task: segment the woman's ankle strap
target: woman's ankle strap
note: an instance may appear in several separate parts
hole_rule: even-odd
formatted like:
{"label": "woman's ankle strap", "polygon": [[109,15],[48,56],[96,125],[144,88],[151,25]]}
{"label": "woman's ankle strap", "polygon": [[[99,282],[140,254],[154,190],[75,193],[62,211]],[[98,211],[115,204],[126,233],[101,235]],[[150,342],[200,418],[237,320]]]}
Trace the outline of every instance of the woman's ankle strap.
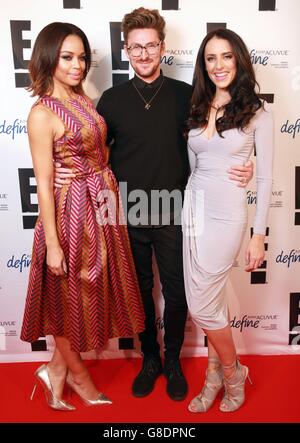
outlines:
{"label": "woman's ankle strap", "polygon": [[223,369],[232,369],[238,366],[238,363],[239,361],[237,357],[232,364],[228,365],[222,365]]}

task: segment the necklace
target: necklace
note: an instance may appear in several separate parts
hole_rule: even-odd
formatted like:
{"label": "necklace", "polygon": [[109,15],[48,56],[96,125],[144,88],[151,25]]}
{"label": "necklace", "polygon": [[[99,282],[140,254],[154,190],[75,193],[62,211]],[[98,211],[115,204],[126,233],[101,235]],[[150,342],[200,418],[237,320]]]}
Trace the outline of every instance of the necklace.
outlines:
{"label": "necklace", "polygon": [[164,82],[164,77],[160,85],[154,94],[151,98],[150,100],[146,101],[144,97],[139,90],[133,80],[132,83],[133,87],[134,87],[138,94],[145,104],[144,108],[147,110],[149,110],[151,106],[151,103],[154,99],[160,90]]}

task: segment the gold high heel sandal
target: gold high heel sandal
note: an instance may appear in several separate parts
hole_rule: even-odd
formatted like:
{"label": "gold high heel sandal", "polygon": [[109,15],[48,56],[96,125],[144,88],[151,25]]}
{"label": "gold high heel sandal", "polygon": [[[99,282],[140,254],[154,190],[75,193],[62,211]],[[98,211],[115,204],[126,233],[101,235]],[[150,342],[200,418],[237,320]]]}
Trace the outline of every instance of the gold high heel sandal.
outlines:
{"label": "gold high heel sandal", "polygon": [[188,410],[194,413],[201,412],[205,412],[209,410],[213,404],[219,392],[223,386],[223,377],[222,368],[220,362],[217,358],[209,358],[209,363],[214,363],[214,369],[206,370],[206,377],[204,385],[200,393],[194,398],[193,398],[188,406]]}
{"label": "gold high heel sandal", "polygon": [[68,373],[66,380],[67,385],[76,393],[87,406],[94,406],[108,404],[112,404],[113,402],[101,392],[98,392],[97,398],[93,400],[88,399],[84,397],[78,392],[78,388],[76,384],[72,378],[71,377],[70,373]]}
{"label": "gold high heel sandal", "polygon": [[233,412],[241,407],[245,400],[245,384],[247,377],[252,386],[252,382],[249,376],[249,370],[247,366],[241,365],[238,359],[236,359],[233,364],[226,366],[223,365],[223,368],[227,369],[236,368],[232,376],[228,378],[224,377],[225,394],[221,402],[220,407],[221,412]]}
{"label": "gold high heel sandal", "polygon": [[[44,364],[35,371],[35,375],[36,379],[41,385],[44,391],[45,397],[48,404],[52,409],[64,411],[72,411],[76,409],[74,406],[68,403],[61,399],[58,399],[54,394],[53,388],[50,380],[47,365]],[[34,396],[37,384],[35,383],[30,399],[31,401]]]}

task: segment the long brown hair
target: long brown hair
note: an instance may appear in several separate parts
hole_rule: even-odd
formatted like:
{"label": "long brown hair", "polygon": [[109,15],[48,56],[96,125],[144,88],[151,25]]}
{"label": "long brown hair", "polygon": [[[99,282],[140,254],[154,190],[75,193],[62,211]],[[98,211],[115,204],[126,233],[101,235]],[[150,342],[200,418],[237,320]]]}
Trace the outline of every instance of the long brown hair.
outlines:
{"label": "long brown hair", "polygon": [[[32,96],[42,96],[46,94],[51,94],[53,90],[53,76],[58,64],[61,47],[66,37],[70,35],[76,35],[82,40],[85,52],[85,70],[83,76],[83,80],[85,79],[91,64],[91,49],[87,38],[85,34],[81,29],[74,25],[69,23],[53,22],[42,29],[36,39],[29,64],[29,71],[31,83],[27,90],[32,91]],[[81,83],[73,88],[76,93],[83,94],[82,81]]]}
{"label": "long brown hair", "polygon": [[206,70],[204,54],[207,43],[214,37],[226,40],[230,43],[234,55],[236,60],[237,70],[236,76],[228,88],[231,98],[230,102],[224,106],[224,115],[216,120],[216,129],[221,137],[223,131],[234,128],[244,129],[256,112],[262,105],[255,88],[258,87],[248,50],[242,39],[234,32],[228,29],[218,29],[208,33],[202,42],[198,52],[194,73],[193,82],[194,89],[191,101],[191,110],[189,118],[187,122],[187,130],[194,128],[205,128],[208,123],[208,118],[210,107],[216,91],[216,87],[209,77]]}

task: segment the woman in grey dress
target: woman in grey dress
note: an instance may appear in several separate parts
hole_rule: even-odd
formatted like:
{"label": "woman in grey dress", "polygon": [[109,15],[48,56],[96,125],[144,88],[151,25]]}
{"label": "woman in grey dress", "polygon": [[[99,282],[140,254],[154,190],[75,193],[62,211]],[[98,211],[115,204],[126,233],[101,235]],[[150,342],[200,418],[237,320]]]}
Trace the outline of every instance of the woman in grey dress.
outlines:
{"label": "woman in grey dress", "polygon": [[193,321],[204,330],[208,338],[208,365],[204,387],[200,393],[189,403],[189,411],[194,412],[205,412],[211,407],[220,389],[225,386],[225,393],[220,405],[220,411],[229,412],[237,409],[244,403],[244,385],[249,372],[247,366],[239,363],[229,324],[228,308],[225,297],[224,291],[229,272],[239,251],[247,224],[247,210],[245,189],[236,186],[228,179],[227,170],[234,164],[244,164],[249,158],[255,145],[257,162],[257,204],[252,237],[246,251],[246,265],[245,270],[249,272],[259,267],[264,260],[264,240],[272,183],[273,127],[272,116],[267,104],[261,102],[255,90],[256,82],[248,51],[240,37],[232,31],[225,29],[220,29],[207,34],[198,51],[194,76],[194,89],[191,112],[188,122],[188,145],[191,168],[191,172],[186,189],[183,212],[183,252],[186,293],[189,310]]}

